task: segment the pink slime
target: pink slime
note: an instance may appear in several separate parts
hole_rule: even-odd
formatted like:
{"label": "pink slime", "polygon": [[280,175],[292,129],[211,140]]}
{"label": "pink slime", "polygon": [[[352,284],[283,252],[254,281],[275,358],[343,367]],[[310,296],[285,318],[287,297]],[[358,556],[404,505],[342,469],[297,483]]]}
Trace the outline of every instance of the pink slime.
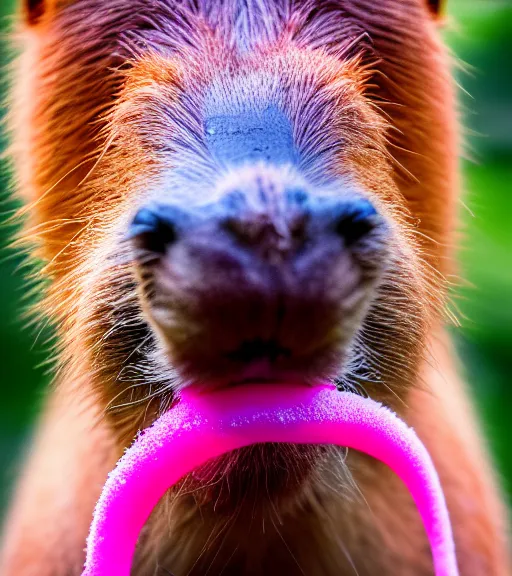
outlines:
{"label": "pink slime", "polygon": [[427,451],[414,432],[391,411],[374,401],[326,387],[309,388],[304,386],[260,385],[239,387],[201,395],[188,390],[184,391],[180,403],[156,421],[153,426],[141,434],[120,460],[108,479],[96,507],[88,539],[86,564],[82,576],[129,576],[138,535],[153,509],[168,488],[205,461],[232,450],[255,443],[270,442],[336,444],[364,452],[384,462],[402,479],[412,494],[423,520],[432,550],[436,576],[457,576],[458,572],[450,521],[439,479]]}

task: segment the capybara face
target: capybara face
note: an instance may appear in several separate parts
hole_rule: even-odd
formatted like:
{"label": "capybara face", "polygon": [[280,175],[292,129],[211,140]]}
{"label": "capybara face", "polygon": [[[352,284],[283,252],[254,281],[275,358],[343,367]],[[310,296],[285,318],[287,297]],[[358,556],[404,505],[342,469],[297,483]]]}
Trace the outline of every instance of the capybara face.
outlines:
{"label": "capybara face", "polygon": [[[437,28],[443,0],[20,0],[20,55],[15,65],[10,110],[11,150],[17,189],[25,201],[23,239],[41,265],[34,274],[41,292],[39,316],[56,328],[55,377],[29,460],[19,482],[0,555],[0,573],[10,576],[82,574],[87,533],[103,485],[125,448],[163,412],[174,409],[185,387],[213,390],[257,384],[261,394],[279,382],[312,387],[324,382],[389,405],[419,435],[439,474],[452,522],[460,572],[466,576],[509,575],[505,517],[446,332],[444,277],[451,277],[459,182],[456,108],[447,54]],[[407,487],[381,462],[355,450],[327,446],[262,443],[211,460],[181,480],[161,500],[141,531],[133,561],[132,574],[219,575],[432,575],[433,565],[425,530]]]}
{"label": "capybara face", "polygon": [[[114,111],[111,126],[120,149],[136,162],[139,157],[151,158],[151,165],[121,184],[129,201],[121,206],[119,223],[132,241],[126,251],[136,273],[142,312],[151,329],[159,362],[174,367],[173,387],[195,384],[204,386],[240,384],[249,380],[288,380],[310,382],[341,377],[356,351],[352,341],[377,293],[378,285],[392,253],[392,219],[374,189],[394,193],[382,147],[383,123],[364,100],[356,71],[349,64],[290,47],[250,56],[237,55],[221,44],[220,54],[205,66],[195,60],[205,52],[192,53],[180,73],[173,61],[142,61],[126,85],[120,112]],[[156,66],[170,69],[173,97],[147,94],[147,73]],[[366,163],[371,157],[384,173],[365,179]],[[116,174],[120,160],[114,150],[106,168]],[[119,243],[111,233],[107,241],[118,254]]]}
{"label": "capybara face", "polygon": [[[378,28],[360,2],[227,2],[121,1],[77,0],[56,5],[31,25],[41,58],[34,80],[40,95],[29,109],[32,129],[27,147],[36,159],[22,174],[22,185],[37,196],[32,217],[40,233],[39,254],[50,262],[45,269],[54,281],[45,302],[60,329],[64,370],[86,372],[122,444],[172,405],[179,388],[235,386],[252,381],[316,383],[330,380],[342,388],[365,392],[399,409],[425,347],[424,335],[441,295],[433,275],[443,255],[427,253],[421,239],[441,234],[435,210],[426,209],[421,192],[423,163],[432,163],[438,141],[426,145],[410,135],[419,125],[404,126],[404,106],[418,97],[418,84],[431,81],[428,70],[414,67],[414,54],[398,68],[388,41],[396,27],[411,20],[410,33],[395,43],[405,51],[417,32],[416,23],[431,18],[423,0],[388,2]],[[269,448],[240,452],[238,469],[251,476],[265,458],[265,477],[289,487],[290,468],[300,483],[326,455],[322,449]],[[438,126],[423,99],[414,105],[434,140]],[[232,455],[216,470],[235,474]],[[212,467],[196,480],[211,482]]]}

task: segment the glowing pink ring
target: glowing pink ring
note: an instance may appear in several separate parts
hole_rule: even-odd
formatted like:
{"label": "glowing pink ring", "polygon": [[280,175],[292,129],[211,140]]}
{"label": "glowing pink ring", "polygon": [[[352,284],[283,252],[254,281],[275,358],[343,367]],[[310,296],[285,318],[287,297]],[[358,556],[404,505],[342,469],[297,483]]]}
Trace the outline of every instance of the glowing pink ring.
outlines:
{"label": "glowing pink ring", "polygon": [[277,385],[242,386],[241,387],[200,395],[190,391],[183,392],[181,402],[141,435],[120,460],[108,479],[96,507],[88,541],[86,562],[83,576],[129,576],[138,535],[154,507],[170,486],[207,460],[241,447],[262,442],[337,444],[364,452],[387,464],[404,482],[413,496],[424,523],[431,546],[436,576],[458,576],[452,532],[444,497],[436,471],[426,449],[412,430],[388,409],[374,401],[325,387],[314,388]]}

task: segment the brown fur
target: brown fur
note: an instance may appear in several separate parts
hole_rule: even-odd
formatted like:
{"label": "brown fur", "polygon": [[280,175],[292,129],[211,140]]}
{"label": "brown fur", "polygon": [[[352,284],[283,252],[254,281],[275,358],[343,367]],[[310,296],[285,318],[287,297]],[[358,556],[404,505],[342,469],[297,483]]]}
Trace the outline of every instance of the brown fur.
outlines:
{"label": "brown fur", "polygon": [[[510,572],[506,539],[506,519],[445,330],[441,310],[445,298],[443,276],[451,272],[458,187],[457,157],[458,147],[454,99],[446,52],[440,43],[434,21],[424,0],[344,0],[339,36],[318,51],[290,25],[276,39],[240,57],[199,17],[184,32],[200,42],[190,48],[182,37],[174,40],[182,49],[171,57],[148,49],[143,41],[128,53],[126,46],[136,35],[138,13],[154,18],[155,2],[110,0],[108,9],[98,0],[56,0],[38,8],[19,31],[24,48],[17,65],[13,104],[13,152],[20,193],[27,202],[26,240],[35,241],[34,254],[45,262],[41,275],[51,280],[43,304],[45,313],[55,321],[60,342],[58,376],[7,522],[0,571],[3,576],[70,576],[80,573],[85,539],[93,508],[107,474],[138,428],[147,425],[172,401],[164,395],[169,378],[161,358],[137,377],[150,380],[165,398],[161,403],[139,402],[125,410],[105,410],[113,404],[142,400],[148,390],[123,386],[123,369],[143,337],[135,323],[141,312],[129,259],[112,262],[112,255],[120,250],[116,235],[141,201],[134,184],[141,177],[157,177],[164,163],[157,144],[165,143],[166,127],[159,113],[165,105],[180,115],[180,93],[198,92],[226,68],[233,76],[264,68],[293,85],[314,69],[314,94],[321,93],[332,108],[332,136],[345,139],[333,170],[354,176],[394,225],[394,280],[384,285],[382,298],[368,320],[374,331],[373,345],[383,358],[381,383],[367,384],[368,394],[391,405],[415,428],[432,455],[442,481],[454,526],[461,576],[507,576]],[[406,490],[389,470],[360,454],[350,452],[343,468],[337,455],[260,451],[240,455],[261,466],[255,483],[270,481],[264,466],[274,457],[297,462],[296,471],[312,467],[308,481],[299,480],[290,502],[279,478],[260,503],[260,487],[248,486],[241,465],[233,478],[240,483],[235,511],[225,505],[224,467],[210,472],[220,485],[208,492],[185,482],[161,504],[143,533],[136,562],[138,576],[157,574],[156,563],[176,574],[322,574],[422,576],[432,575],[430,552],[418,514]],[[124,325],[137,327],[119,334],[117,312],[122,300]],[[133,30],[121,43],[115,32]]]}

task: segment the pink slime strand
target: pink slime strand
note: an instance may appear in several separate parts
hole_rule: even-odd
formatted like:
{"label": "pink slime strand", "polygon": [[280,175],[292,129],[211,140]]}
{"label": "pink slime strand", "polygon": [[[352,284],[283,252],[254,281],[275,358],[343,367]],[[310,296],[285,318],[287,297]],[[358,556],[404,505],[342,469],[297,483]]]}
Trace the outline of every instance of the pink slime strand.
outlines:
{"label": "pink slime strand", "polygon": [[86,564],[82,576],[129,576],[138,535],[153,509],[168,488],[205,461],[229,451],[255,443],[271,442],[337,444],[364,452],[387,464],[404,482],[413,496],[424,523],[431,546],[436,576],[458,576],[454,545],[449,517],[439,479],[427,451],[414,432],[391,411],[374,401],[325,387],[310,388],[302,386],[261,385],[241,387],[199,395],[188,390],[183,393],[181,403],[157,420],[153,426],[142,434],[120,460],[108,479],[96,507],[88,540]]}

